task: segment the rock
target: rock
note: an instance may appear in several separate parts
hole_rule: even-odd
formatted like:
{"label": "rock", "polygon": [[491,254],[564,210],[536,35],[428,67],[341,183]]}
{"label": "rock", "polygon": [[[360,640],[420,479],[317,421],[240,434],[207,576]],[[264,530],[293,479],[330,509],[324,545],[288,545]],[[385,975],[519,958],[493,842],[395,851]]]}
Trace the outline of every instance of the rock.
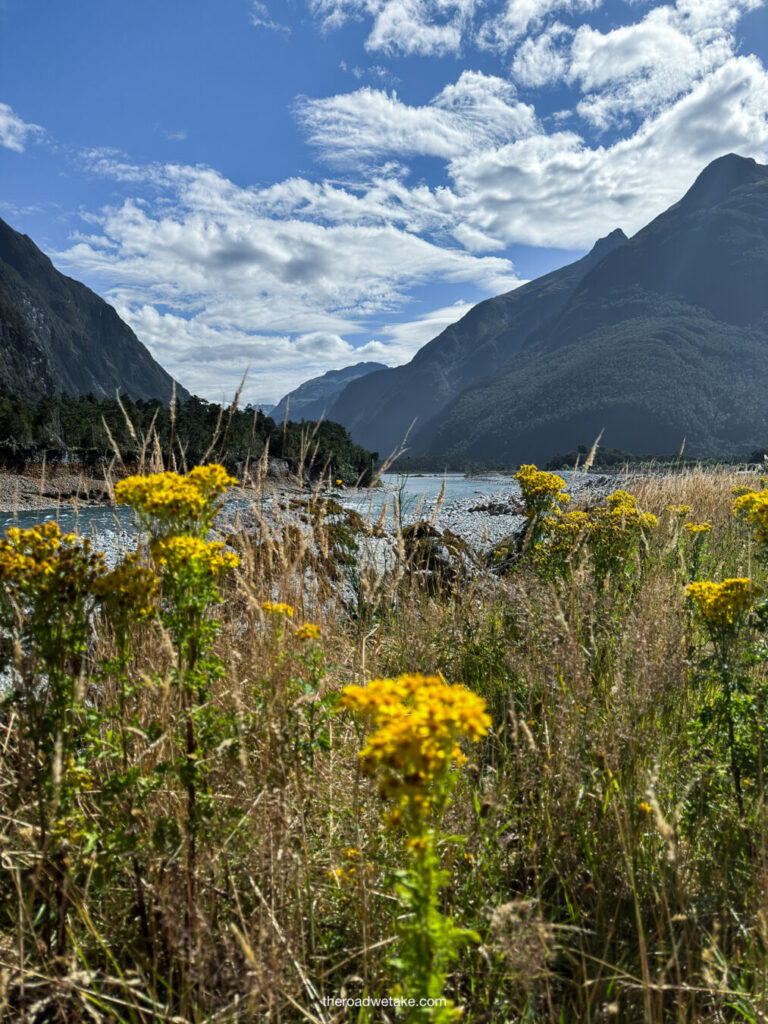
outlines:
{"label": "rock", "polygon": [[449,529],[439,530],[429,523],[420,521],[405,528],[402,532],[406,561],[406,572],[412,579],[431,593],[443,592],[454,588],[477,575],[479,566],[467,543]]}
{"label": "rock", "polygon": [[291,469],[289,463],[283,459],[270,458],[267,464],[266,471],[266,478],[272,480],[284,480],[291,477]]}

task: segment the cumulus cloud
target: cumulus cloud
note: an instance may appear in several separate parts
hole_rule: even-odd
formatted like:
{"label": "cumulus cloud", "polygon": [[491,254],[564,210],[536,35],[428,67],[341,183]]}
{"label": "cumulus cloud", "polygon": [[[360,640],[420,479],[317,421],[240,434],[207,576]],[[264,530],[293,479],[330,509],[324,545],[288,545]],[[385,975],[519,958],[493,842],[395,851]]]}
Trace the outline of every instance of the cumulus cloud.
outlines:
{"label": "cumulus cloud", "polygon": [[405,104],[396,94],[368,88],[323,99],[303,99],[296,105],[296,113],[312,144],[318,147],[326,158],[335,162],[356,164],[362,159],[379,158],[383,155],[411,156],[418,155],[434,156],[449,160],[455,156],[499,145],[539,130],[533,106],[517,102],[514,86],[506,80],[477,71],[464,71],[455,83],[447,85],[425,106],[416,107]]}
{"label": "cumulus cloud", "polygon": [[[495,256],[476,256],[459,247],[435,243],[386,217],[387,191],[373,188],[368,217],[363,215],[368,198],[328,184],[321,187],[297,180],[267,189],[243,189],[211,169],[176,165],[143,167],[114,159],[114,174],[120,182],[137,183],[142,175],[158,190],[154,200],[132,198],[101,212],[98,232],[79,239],[57,259],[68,267],[107,283],[107,294],[161,362],[189,388],[209,395],[202,378],[237,378],[249,364],[260,369],[252,387],[265,395],[265,372],[276,381],[281,373],[299,384],[310,364],[320,371],[371,356],[390,362],[399,362],[403,347],[385,334],[371,348],[355,347],[349,339],[371,331],[370,320],[399,319],[411,289],[430,282],[474,286],[488,292],[506,290],[519,282],[509,261]],[[101,173],[109,173],[109,160],[101,153],[97,165]],[[411,204],[418,221],[419,196]]]}
{"label": "cumulus cloud", "polygon": [[464,33],[476,9],[483,0],[309,0],[309,7],[326,28],[337,28],[350,18],[370,18],[372,22],[370,33],[365,44],[368,51],[379,51],[387,54],[420,55],[441,55],[460,50]]}
{"label": "cumulus cloud", "polygon": [[469,303],[460,302],[425,313],[413,320],[389,325],[377,332],[377,337],[356,347],[337,333],[330,331],[309,331],[293,336],[287,333],[258,334],[232,328],[213,327],[200,316],[186,318],[173,313],[160,312],[155,306],[126,303],[117,298],[116,309],[153,352],[161,352],[174,367],[173,373],[188,389],[212,401],[230,401],[246,372],[246,401],[275,401],[311,377],[365,360],[397,365],[408,361],[427,342],[464,315],[471,307]]}
{"label": "cumulus cloud", "polygon": [[602,0],[506,0],[501,11],[486,18],[479,28],[477,36],[479,44],[487,47],[504,51],[509,49],[530,31],[544,25],[551,16],[558,13],[583,13],[591,11],[600,6]]}
{"label": "cumulus cloud", "polygon": [[573,38],[568,78],[578,83],[585,95],[578,107],[579,113],[599,128],[605,128],[631,115],[644,116],[659,110],[670,101],[682,95],[706,75],[725,64],[735,53],[735,40],[731,31],[744,13],[758,5],[762,0],[737,0],[726,4],[718,0],[681,0],[677,5],[654,7],[641,21],[603,33],[583,24]]}
{"label": "cumulus cloud", "polygon": [[25,122],[14,112],[10,106],[4,103],[0,103],[0,146],[7,148],[20,153],[24,151],[28,139],[43,135],[43,129],[37,125]]}
{"label": "cumulus cloud", "polygon": [[450,165],[458,206],[468,223],[495,238],[543,246],[584,247],[619,225],[630,235],[682,195],[706,163],[729,150],[764,161],[768,155],[768,74],[756,57],[735,57],[696,84],[687,94],[644,122],[633,134],[608,146],[589,146],[580,135],[563,131],[533,136],[480,156],[470,155]]}
{"label": "cumulus cloud", "polygon": [[540,35],[526,39],[515,53],[512,68],[513,76],[521,85],[531,88],[535,88],[553,84],[563,78],[569,65],[569,56],[560,42],[562,38],[572,34],[571,30],[557,22]]}

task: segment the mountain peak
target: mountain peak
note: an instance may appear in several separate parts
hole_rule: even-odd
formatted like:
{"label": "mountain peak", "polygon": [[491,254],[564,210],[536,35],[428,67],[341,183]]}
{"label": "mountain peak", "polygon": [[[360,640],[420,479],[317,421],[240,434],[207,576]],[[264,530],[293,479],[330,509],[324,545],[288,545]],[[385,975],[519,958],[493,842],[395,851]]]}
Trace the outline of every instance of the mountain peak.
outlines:
{"label": "mountain peak", "polygon": [[589,255],[601,259],[618,246],[629,240],[621,228],[616,228],[607,235],[597,240],[590,251]]}
{"label": "mountain peak", "polygon": [[747,158],[731,153],[716,159],[705,167],[681,201],[683,205],[699,208],[709,208],[717,205],[725,199],[733,190],[742,186],[768,180],[768,167],[757,163],[753,158]]}

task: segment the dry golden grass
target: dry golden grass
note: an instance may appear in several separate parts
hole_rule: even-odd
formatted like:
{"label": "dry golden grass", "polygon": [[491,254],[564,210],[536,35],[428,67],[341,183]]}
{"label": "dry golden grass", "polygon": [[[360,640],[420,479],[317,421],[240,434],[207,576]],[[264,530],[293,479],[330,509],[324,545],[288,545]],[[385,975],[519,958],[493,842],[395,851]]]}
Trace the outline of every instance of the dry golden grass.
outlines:
{"label": "dry golden grass", "polygon": [[[208,698],[222,733],[210,746],[206,783],[210,813],[196,863],[195,921],[184,919],[183,790],[164,768],[179,711],[170,639],[155,625],[137,631],[129,675],[139,707],[131,761],[145,786],[132,808],[133,841],[108,860],[111,821],[104,811],[102,768],[94,761],[79,803],[83,834],[68,841],[66,940],[59,952],[46,943],[41,919],[55,911],[35,898],[35,826],[18,780],[19,717],[7,707],[0,737],[0,1020],[36,1022],[72,1021],[183,1022],[393,1020],[392,1011],[344,1011],[324,1005],[325,996],[387,995],[398,913],[391,877],[403,860],[397,836],[382,826],[377,792],[357,771],[358,732],[333,703],[342,686],[407,671],[438,672],[481,693],[493,718],[493,732],[463,770],[445,827],[466,840],[446,850],[445,911],[481,935],[481,946],[465,950],[449,988],[468,1022],[660,1022],[765,1021],[768,851],[761,760],[765,719],[744,726],[758,754],[745,817],[736,808],[722,744],[706,722],[713,686],[706,673],[707,642],[683,608],[690,563],[669,504],[691,504],[690,521],[712,523],[698,578],[764,574],[748,533],[731,515],[732,489],[746,478],[729,470],[693,470],[667,476],[617,480],[661,520],[633,577],[596,589],[586,561],[568,579],[546,580],[525,566],[500,578],[484,572],[457,587],[421,586],[406,564],[402,537],[399,562],[387,579],[360,572],[347,534],[316,493],[298,524],[293,513],[256,500],[230,537],[242,561],[226,585],[216,649],[223,669]],[[291,634],[304,621],[321,626],[322,677],[312,682],[310,648]],[[116,704],[109,673],[87,679],[93,711]],[[295,616],[284,630],[261,609],[267,599],[292,605]],[[338,598],[342,579],[356,581],[363,597],[355,611]],[[112,651],[109,631],[101,629],[88,656],[92,667]],[[765,664],[758,657],[742,667],[756,693],[765,685]],[[159,842],[158,822],[176,834]]]}

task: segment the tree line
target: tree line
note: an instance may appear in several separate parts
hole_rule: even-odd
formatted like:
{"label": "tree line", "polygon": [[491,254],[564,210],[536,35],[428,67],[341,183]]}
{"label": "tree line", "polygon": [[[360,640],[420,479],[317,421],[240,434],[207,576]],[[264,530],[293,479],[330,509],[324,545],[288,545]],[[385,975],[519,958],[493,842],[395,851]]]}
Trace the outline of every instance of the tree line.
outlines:
{"label": "tree line", "polygon": [[176,460],[193,466],[207,456],[215,458],[233,470],[255,463],[267,450],[271,459],[285,460],[294,471],[302,464],[309,476],[327,473],[346,484],[370,482],[378,455],[354,443],[345,428],[335,422],[277,424],[255,407],[224,406],[195,397],[176,405],[173,418],[169,407],[158,400],[100,399],[94,396],[46,395],[30,401],[10,392],[0,392],[0,461],[8,465],[35,458],[42,450],[64,452],[90,460],[111,456],[116,446],[125,457],[136,454],[147,437],[166,455],[173,451]]}

